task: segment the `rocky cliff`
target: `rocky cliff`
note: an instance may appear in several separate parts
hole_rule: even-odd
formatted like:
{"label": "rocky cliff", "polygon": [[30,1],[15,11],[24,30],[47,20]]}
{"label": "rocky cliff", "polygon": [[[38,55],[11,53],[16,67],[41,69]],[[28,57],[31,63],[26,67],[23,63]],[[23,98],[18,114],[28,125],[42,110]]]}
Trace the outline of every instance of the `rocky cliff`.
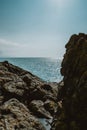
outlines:
{"label": "rocky cliff", "polygon": [[45,130],[44,126],[40,123],[40,118],[51,119],[54,113],[57,106],[56,102],[57,100],[57,92],[58,84],[56,83],[48,83],[41,80],[41,79],[27,71],[24,70],[5,61],[0,63],[0,130]]}
{"label": "rocky cliff", "polygon": [[64,58],[62,64],[61,73],[64,77],[63,81],[64,83],[65,84],[61,83],[63,84],[60,83],[60,89],[58,93],[58,108],[57,112],[54,117],[54,120],[52,124],[52,130],[86,130],[87,128],[87,35],[82,33],[81,33],[77,35],[72,35],[69,41],[66,45],[66,54],[65,52]]}
{"label": "rocky cliff", "polygon": [[72,35],[69,41],[66,46],[66,52],[64,56],[63,63],[62,61],[61,74],[65,77],[62,79],[64,80],[59,83],[48,83],[43,81],[39,78],[31,73],[11,64],[6,61],[0,63],[0,130],[45,130],[45,128],[41,123],[39,119],[41,118],[50,119],[54,116],[52,124],[52,129],[50,130],[86,130],[87,128],[87,75],[87,35],[81,33],[77,35]]}

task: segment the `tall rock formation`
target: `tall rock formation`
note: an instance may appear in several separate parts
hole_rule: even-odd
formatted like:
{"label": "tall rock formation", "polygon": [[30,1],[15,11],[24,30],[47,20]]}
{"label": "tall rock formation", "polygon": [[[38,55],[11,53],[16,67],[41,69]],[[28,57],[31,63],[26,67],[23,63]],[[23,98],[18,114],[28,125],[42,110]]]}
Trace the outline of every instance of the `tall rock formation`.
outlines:
{"label": "tall rock formation", "polygon": [[87,128],[87,35],[82,33],[81,33],[77,35],[72,35],[69,41],[66,45],[66,53],[64,56],[64,58],[62,64],[61,73],[64,77],[63,81],[64,83],[64,85],[59,84],[61,85],[60,86],[58,94],[58,109],[56,115],[52,124],[52,130],[86,130]]}

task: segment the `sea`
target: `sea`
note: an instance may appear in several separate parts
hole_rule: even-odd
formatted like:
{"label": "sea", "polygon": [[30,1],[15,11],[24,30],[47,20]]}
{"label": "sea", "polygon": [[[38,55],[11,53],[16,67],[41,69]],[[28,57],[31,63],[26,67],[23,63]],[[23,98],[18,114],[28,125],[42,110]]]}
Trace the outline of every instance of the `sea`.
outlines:
{"label": "sea", "polygon": [[0,62],[4,61],[8,61],[13,64],[22,68],[34,74],[35,75],[36,75],[42,79],[43,80],[49,82],[58,82],[62,80],[62,77],[60,73],[61,64],[61,60],[60,59],[44,58],[35,58],[29,57],[31,58],[0,58]]}
{"label": "sea", "polygon": [[[42,79],[43,80],[49,82],[59,82],[61,81],[63,77],[62,78],[60,71],[61,67],[61,63],[63,61],[59,59],[45,58],[34,58],[30,57],[32,58],[0,58],[0,62],[4,61],[8,61],[10,63],[20,67],[34,74],[35,75],[36,75]],[[50,130],[51,127],[49,123],[47,123],[47,120],[43,118],[39,118],[39,121],[42,123],[46,130]],[[51,124],[52,120],[52,119],[50,119],[49,121]]]}

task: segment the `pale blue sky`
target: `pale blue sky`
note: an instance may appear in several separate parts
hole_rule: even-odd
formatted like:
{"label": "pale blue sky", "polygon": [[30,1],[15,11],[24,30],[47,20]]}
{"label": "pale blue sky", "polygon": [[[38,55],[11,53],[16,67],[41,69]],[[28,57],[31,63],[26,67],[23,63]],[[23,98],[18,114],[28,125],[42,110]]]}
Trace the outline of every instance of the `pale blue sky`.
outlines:
{"label": "pale blue sky", "polygon": [[63,56],[64,52],[64,47],[67,42],[72,34],[82,32],[87,33],[87,0],[0,0],[0,57],[45,57],[60,58]]}

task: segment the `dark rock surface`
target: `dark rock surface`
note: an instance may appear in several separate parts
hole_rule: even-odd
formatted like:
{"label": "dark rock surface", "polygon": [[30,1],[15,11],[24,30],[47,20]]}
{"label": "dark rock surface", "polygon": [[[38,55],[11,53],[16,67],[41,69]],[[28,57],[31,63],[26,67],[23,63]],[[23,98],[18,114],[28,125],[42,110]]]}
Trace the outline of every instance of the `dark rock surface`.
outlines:
{"label": "dark rock surface", "polygon": [[[32,102],[31,100],[30,106],[30,110],[34,113],[40,117],[46,118],[50,119],[51,118],[51,114],[47,111],[45,110],[44,106],[44,102],[40,100],[33,100]],[[49,109],[48,108],[48,110],[49,110]]]}
{"label": "dark rock surface", "polygon": [[54,119],[52,125],[52,130],[86,130],[87,128],[87,35],[85,34],[80,33],[79,35],[75,35],[71,36],[70,40],[69,41],[66,46],[66,53],[64,56],[64,58],[62,64],[61,73],[64,77],[63,82],[65,83],[60,83],[60,85],[58,93],[58,108],[57,112],[54,117]]}
{"label": "dark rock surface", "polygon": [[[57,99],[58,85],[57,83],[48,83],[44,81],[41,80],[41,79],[27,71],[24,70],[5,61],[6,62],[0,62],[0,129],[5,130],[45,130],[45,129],[39,121],[38,119],[39,117],[44,118],[52,118],[53,115],[56,108],[57,102],[56,104]],[[50,102],[52,102],[53,106],[49,105],[47,106],[47,102],[49,99],[49,102],[48,104],[52,104]],[[51,111],[52,109],[52,113]]]}

